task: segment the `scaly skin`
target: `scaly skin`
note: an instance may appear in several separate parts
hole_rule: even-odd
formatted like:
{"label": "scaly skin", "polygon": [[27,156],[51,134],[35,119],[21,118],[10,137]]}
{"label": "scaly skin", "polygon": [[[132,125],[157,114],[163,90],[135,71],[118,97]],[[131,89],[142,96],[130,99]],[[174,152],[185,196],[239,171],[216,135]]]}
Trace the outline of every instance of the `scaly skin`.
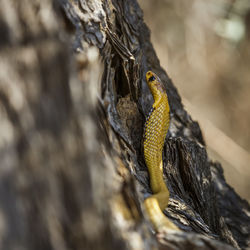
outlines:
{"label": "scaly skin", "polygon": [[145,199],[144,203],[148,216],[156,231],[159,231],[165,227],[176,230],[179,229],[164,215],[162,211],[167,207],[169,198],[169,192],[167,187],[163,179],[162,164],[162,152],[166,135],[169,127],[169,107],[167,95],[163,85],[158,77],[153,72],[149,71],[146,74],[146,80],[154,99],[153,109],[147,120],[145,125],[144,142],[144,155],[146,164],[149,172],[150,178],[150,183],[153,195],[146,199]]}

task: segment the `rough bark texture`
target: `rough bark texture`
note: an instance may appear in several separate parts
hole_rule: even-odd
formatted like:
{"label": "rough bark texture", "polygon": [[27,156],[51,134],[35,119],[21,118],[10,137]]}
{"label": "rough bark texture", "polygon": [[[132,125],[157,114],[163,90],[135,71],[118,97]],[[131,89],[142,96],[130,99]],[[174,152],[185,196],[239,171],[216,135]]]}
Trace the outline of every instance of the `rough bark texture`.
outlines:
{"label": "rough bark texture", "polygon": [[[206,149],[198,123],[193,121],[184,109],[176,89],[166,73],[161,67],[150,42],[149,30],[143,22],[143,16],[136,0],[81,0],[52,2],[48,0],[18,1],[12,0],[8,1],[0,0],[0,7],[0,147],[0,205],[0,249],[159,249],[220,249],[245,248],[249,245],[250,219],[250,208],[248,203],[240,198],[225,181],[220,164],[212,162],[207,156]],[[166,215],[182,229],[182,233],[162,232],[155,235],[144,216],[142,204],[143,199],[151,193],[148,176],[141,149],[141,142],[145,118],[152,104],[152,98],[144,79],[148,68],[156,72],[165,85],[168,93],[171,110],[171,126],[164,150],[164,174],[171,193],[170,205],[165,211]]]}

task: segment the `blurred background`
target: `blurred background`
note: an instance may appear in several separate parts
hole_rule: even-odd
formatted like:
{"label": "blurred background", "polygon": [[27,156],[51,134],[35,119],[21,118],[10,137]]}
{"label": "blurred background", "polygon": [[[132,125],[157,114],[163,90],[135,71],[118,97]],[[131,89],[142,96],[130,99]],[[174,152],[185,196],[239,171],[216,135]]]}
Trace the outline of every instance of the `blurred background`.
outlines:
{"label": "blurred background", "polygon": [[250,201],[250,102],[250,0],[142,0],[138,1],[144,12],[144,19],[151,31],[151,40],[163,67],[167,72],[177,88],[182,98],[185,108],[200,125],[207,144],[209,157],[222,163],[227,182],[233,186],[242,197]]}

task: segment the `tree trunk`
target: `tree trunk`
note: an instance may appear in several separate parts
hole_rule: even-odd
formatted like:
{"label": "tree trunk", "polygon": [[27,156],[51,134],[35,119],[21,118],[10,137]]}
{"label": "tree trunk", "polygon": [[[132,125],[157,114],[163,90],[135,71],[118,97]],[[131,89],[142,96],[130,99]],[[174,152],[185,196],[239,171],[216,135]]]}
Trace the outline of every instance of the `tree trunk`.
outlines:
{"label": "tree trunk", "polygon": [[[30,1],[0,0],[0,118],[0,174],[1,178],[0,189],[0,245],[2,249],[160,249],[220,249],[249,248],[250,217],[250,208],[248,203],[240,198],[225,181],[220,164],[212,162],[207,156],[206,148],[199,125],[188,114],[184,109],[179,95],[171,80],[162,68],[150,42],[149,31],[143,21],[142,11],[135,0],[61,0],[57,2],[36,0]],[[144,197],[151,194],[148,176],[141,148],[141,143],[145,119],[152,105],[152,98],[145,82],[145,74],[151,68],[161,79],[167,90],[171,111],[171,125],[164,149],[164,175],[171,194],[169,207],[163,212],[181,229],[181,232],[163,232],[155,234],[144,215],[143,204]]]}

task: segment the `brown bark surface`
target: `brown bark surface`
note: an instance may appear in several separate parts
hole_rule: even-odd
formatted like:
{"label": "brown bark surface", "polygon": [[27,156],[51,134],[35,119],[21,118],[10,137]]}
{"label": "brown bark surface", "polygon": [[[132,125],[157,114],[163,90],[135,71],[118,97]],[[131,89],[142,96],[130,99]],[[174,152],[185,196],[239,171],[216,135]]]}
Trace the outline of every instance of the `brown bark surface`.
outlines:
{"label": "brown bark surface", "polygon": [[[198,123],[193,120],[184,109],[179,95],[172,81],[161,67],[150,41],[149,31],[143,21],[143,16],[139,6],[135,0],[115,0],[111,1],[91,0],[60,1],[38,0],[29,1],[1,0],[0,5],[0,145],[0,233],[0,249],[160,249],[220,249],[245,248],[249,245],[250,219],[250,208],[248,203],[240,198],[225,181],[220,164],[212,162],[207,156],[205,144]],[[164,232],[155,234],[152,230],[144,215],[142,204],[144,197],[151,194],[147,172],[141,149],[141,144],[144,122],[152,104],[152,98],[144,79],[145,74],[151,68],[161,79],[166,86],[171,109],[171,124],[164,150],[164,175],[171,194],[170,204],[164,212],[182,231],[181,233]]]}

